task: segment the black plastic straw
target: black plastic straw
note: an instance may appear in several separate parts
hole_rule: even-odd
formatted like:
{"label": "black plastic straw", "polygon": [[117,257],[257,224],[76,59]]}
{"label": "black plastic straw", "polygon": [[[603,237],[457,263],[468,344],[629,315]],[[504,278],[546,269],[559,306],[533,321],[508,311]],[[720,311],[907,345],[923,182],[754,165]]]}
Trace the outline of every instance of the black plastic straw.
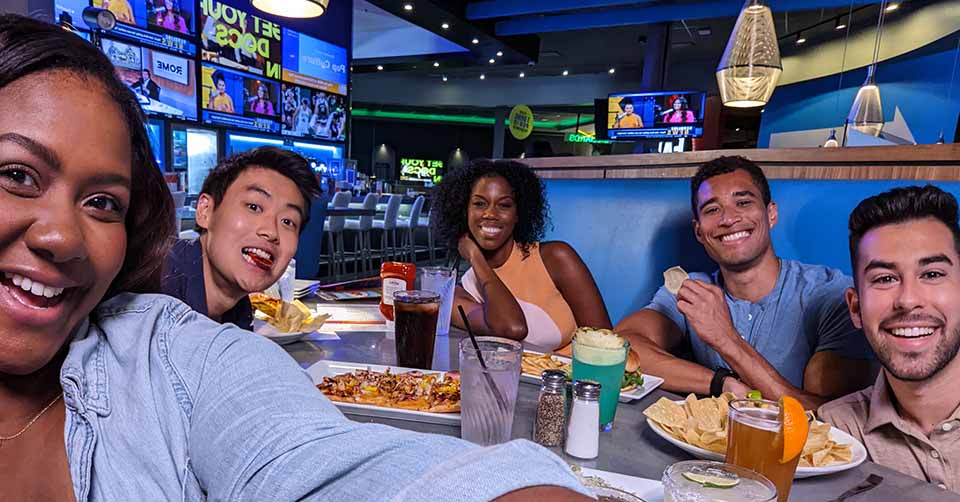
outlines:
{"label": "black plastic straw", "polygon": [[484,360],[476,338],[471,328],[466,314],[461,304],[457,306],[457,307],[465,328],[476,351],[477,356],[482,368],[486,371],[487,367]]}

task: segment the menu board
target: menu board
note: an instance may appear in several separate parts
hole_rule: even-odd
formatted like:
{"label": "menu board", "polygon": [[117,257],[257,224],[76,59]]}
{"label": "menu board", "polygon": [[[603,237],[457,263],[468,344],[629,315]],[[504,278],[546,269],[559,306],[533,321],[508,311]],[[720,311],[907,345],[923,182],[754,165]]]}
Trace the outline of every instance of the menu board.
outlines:
{"label": "menu board", "polygon": [[203,63],[201,67],[202,88],[201,99],[203,123],[277,133],[281,132],[279,119],[280,113],[279,101],[280,91],[279,86],[276,82],[252,76],[232,70]]}
{"label": "menu board", "polygon": [[[190,41],[196,34],[194,19],[194,0],[92,0],[92,6],[108,10],[116,16],[118,23],[116,27],[110,31],[111,36],[125,38],[147,46],[174,51],[189,55],[196,54],[196,45]],[[78,5],[68,7],[75,12],[79,9],[82,15],[82,8]],[[66,4],[79,4],[74,0],[58,0]],[[78,21],[77,17],[83,16],[73,16],[75,26]],[[87,28],[84,22],[82,27]]]}
{"label": "menu board", "polygon": [[197,120],[195,65],[192,60],[125,42],[103,38],[101,42],[102,50],[114,65],[118,77],[133,90],[143,109],[147,114],[180,119]]}
{"label": "menu board", "polygon": [[346,97],[310,88],[284,83],[280,85],[283,100],[282,115],[282,134],[292,136],[324,139],[336,141],[345,141],[346,137],[345,127],[346,119]]}
{"label": "menu board", "polygon": [[244,71],[277,80],[281,79],[281,27],[277,24],[257,16],[249,12],[216,0],[201,0],[201,54],[203,61]]}
{"label": "menu board", "polygon": [[284,81],[342,95],[347,95],[347,53],[346,49],[300,33],[292,29],[284,28],[282,43],[283,50],[282,77]]}

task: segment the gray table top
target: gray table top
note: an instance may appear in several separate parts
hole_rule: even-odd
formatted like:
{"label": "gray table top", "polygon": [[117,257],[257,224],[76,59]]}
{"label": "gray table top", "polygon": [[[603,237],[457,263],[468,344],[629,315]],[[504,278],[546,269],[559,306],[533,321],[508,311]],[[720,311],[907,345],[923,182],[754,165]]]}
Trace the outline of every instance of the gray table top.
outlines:
{"label": "gray table top", "polygon": [[[627,404],[619,403],[613,431],[601,434],[599,458],[586,461],[567,456],[560,447],[551,449],[570,463],[633,476],[659,480],[666,467],[678,461],[692,459],[690,455],[662,439],[647,426],[643,410],[662,396],[680,399],[677,395],[657,389],[643,399]],[[790,501],[828,501],[860,483],[872,472],[883,476],[884,481],[870,492],[847,499],[851,501],[960,501],[960,495],[945,491],[933,485],[870,462],[866,462],[856,468],[832,475],[796,480],[791,491]],[[381,332],[343,332],[339,341],[302,341],[284,347],[304,369],[319,360],[328,360],[387,365],[396,365],[394,340],[391,335]],[[514,438],[531,439],[539,389],[536,385],[520,382],[512,434]],[[437,337],[433,365],[436,370],[458,369],[458,342],[466,334],[453,328],[450,336]],[[361,422],[375,422],[419,432],[443,434],[460,437],[460,427],[349,415],[351,419]]]}

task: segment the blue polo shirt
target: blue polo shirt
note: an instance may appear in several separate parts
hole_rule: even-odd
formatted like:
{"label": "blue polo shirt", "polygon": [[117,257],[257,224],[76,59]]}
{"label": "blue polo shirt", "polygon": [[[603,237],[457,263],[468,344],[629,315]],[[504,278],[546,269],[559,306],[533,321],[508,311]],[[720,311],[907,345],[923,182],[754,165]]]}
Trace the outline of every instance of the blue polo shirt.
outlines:
{"label": "blue polo shirt", "polygon": [[[782,260],[780,272],[776,285],[768,295],[756,303],[736,298],[727,293],[725,297],[734,326],[738,333],[786,379],[795,387],[802,388],[804,371],[809,360],[817,351],[833,351],[844,357],[856,359],[869,359],[875,357],[863,333],[852,325],[844,297],[845,290],[853,285],[852,279],[837,270],[818,265],[809,265],[790,260]],[[700,339],[677,308],[676,297],[661,286],[647,308],[658,312],[672,320],[690,343],[695,362],[710,369],[729,366],[716,351]],[[722,276],[718,270],[711,275],[691,272],[690,278],[722,287]]]}
{"label": "blue polo shirt", "polygon": [[[209,317],[206,299],[204,277],[203,273],[202,246],[199,239],[192,240],[177,240],[166,259],[161,282],[161,286],[163,293],[176,298],[189,305],[194,311]],[[248,297],[244,296],[236,305],[221,316],[220,323],[231,323],[243,329],[252,330],[253,310]]]}

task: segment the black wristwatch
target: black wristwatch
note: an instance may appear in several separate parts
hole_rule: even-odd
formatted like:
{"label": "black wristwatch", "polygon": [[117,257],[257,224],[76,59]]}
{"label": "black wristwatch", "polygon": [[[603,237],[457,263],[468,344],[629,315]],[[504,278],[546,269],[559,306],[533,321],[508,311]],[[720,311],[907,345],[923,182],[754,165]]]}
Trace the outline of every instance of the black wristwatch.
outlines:
{"label": "black wristwatch", "polygon": [[710,395],[714,397],[720,396],[723,392],[723,386],[724,380],[728,377],[732,377],[739,380],[739,376],[733,371],[727,368],[721,367],[716,369],[710,383]]}

